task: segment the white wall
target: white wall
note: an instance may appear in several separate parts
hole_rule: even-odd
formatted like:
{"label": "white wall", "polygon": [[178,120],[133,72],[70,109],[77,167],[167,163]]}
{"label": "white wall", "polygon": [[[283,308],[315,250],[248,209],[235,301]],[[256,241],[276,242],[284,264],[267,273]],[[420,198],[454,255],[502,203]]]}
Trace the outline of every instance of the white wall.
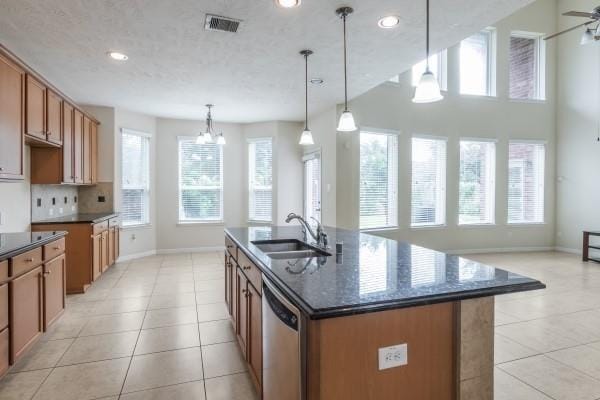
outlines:
{"label": "white wall", "polygon": [[[600,230],[600,142],[596,141],[599,134],[600,108],[600,41],[580,47],[579,43],[583,28],[566,34],[558,38],[558,104],[557,121],[558,153],[557,176],[560,180],[557,184],[557,246],[576,251],[581,251],[583,230]],[[598,5],[598,1],[584,0],[559,0],[559,13],[571,10],[590,10]],[[559,21],[559,30],[565,29],[586,20],[560,16]]]}
{"label": "white wall", "polygon": [[[151,134],[150,147],[150,223],[148,226],[132,228],[125,228],[121,233],[121,254],[123,257],[154,252],[156,248],[157,217],[156,200],[156,194],[159,189],[156,184],[156,147],[157,143],[156,128],[156,118],[154,117],[121,109],[114,109],[114,141],[115,145],[113,155],[114,153],[114,182],[117,183],[121,181],[121,162],[120,158],[121,150],[121,129],[126,128]],[[115,211],[119,212],[120,208],[121,191],[119,184],[114,184]]]}
{"label": "white wall", "polygon": [[[555,43],[548,41],[546,53],[546,102],[520,102],[508,100],[508,53],[510,32],[514,30],[548,33],[556,31],[556,5],[554,1],[540,0],[495,25],[497,29],[497,97],[460,96],[459,91],[459,50],[457,46],[448,49],[448,79],[449,91],[445,93],[446,99],[438,103],[417,105],[412,103],[411,71],[401,74],[399,84],[385,83],[352,100],[350,105],[359,126],[399,131],[399,171],[399,229],[377,232],[383,236],[405,240],[441,250],[458,250],[512,248],[546,248],[554,245],[555,161]],[[412,134],[426,134],[448,137],[447,180],[447,227],[410,229],[411,178],[410,147]],[[497,138],[496,199],[496,226],[462,227],[457,226],[458,201],[459,141],[461,137]],[[545,225],[507,226],[507,155],[509,139],[534,139],[547,141]],[[337,135],[337,226],[355,229],[359,227],[359,133],[341,134]]]}
{"label": "white wall", "polygon": [[31,215],[30,169],[30,150],[29,146],[25,146],[24,151],[25,180],[16,182],[0,182],[0,211],[1,215],[0,228],[0,233],[28,231],[30,227]]}

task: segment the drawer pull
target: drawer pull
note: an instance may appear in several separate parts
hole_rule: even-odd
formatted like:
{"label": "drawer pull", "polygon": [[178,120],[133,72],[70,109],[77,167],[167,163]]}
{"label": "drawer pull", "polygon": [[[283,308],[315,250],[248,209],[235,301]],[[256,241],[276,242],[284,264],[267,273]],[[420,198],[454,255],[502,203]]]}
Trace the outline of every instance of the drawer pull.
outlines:
{"label": "drawer pull", "polygon": [[54,247],[53,246],[53,250],[58,250],[62,249],[58,246]]}
{"label": "drawer pull", "polygon": [[47,276],[51,274],[51,271],[47,271],[42,274],[45,276]]}
{"label": "drawer pull", "polygon": [[28,262],[29,262],[29,263],[34,261],[34,259],[32,258],[28,258],[23,261]]}
{"label": "drawer pull", "polygon": [[245,294],[247,293],[247,290],[246,289],[242,289],[242,293]]}
{"label": "drawer pull", "polygon": [[250,266],[243,266],[243,270],[249,270],[253,267]]}

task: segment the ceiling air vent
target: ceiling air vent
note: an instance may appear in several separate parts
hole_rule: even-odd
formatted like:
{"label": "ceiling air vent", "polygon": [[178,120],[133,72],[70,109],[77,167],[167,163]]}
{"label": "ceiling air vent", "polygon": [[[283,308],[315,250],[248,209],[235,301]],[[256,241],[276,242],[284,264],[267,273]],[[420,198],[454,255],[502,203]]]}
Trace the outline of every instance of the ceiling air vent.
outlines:
{"label": "ceiling air vent", "polygon": [[237,32],[239,26],[241,21],[237,19],[209,14],[206,15],[205,29],[211,31],[218,31],[233,32],[233,33]]}

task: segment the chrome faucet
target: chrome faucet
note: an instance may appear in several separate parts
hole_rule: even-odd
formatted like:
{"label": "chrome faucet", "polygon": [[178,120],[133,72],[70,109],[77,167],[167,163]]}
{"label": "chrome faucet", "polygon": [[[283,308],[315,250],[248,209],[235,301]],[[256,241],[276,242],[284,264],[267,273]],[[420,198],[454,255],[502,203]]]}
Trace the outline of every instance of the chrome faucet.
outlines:
{"label": "chrome faucet", "polygon": [[317,246],[327,249],[328,245],[328,236],[324,231],[322,226],[320,222],[314,218],[310,217],[317,223],[316,232],[312,229],[309,223],[301,216],[294,213],[289,213],[285,221],[287,223],[289,223],[295,219],[299,221],[303,228],[303,232],[306,238],[306,232],[308,232],[316,242]]}

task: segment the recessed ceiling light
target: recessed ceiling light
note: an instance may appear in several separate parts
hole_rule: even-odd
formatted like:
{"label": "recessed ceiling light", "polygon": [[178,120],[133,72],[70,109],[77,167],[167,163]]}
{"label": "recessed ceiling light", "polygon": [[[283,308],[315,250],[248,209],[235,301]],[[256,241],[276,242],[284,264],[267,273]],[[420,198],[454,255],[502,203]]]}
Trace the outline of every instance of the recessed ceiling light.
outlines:
{"label": "recessed ceiling light", "polygon": [[312,84],[319,85],[323,84],[324,80],[321,78],[314,78],[310,79],[310,81]]}
{"label": "recessed ceiling light", "polygon": [[118,52],[109,52],[107,53],[112,59],[120,61],[124,61],[128,59],[128,56],[122,53]]}
{"label": "recessed ceiling light", "polygon": [[301,4],[301,0],[275,0],[276,4],[281,7],[286,8],[290,8],[297,7]]}
{"label": "recessed ceiling light", "polygon": [[384,29],[388,29],[396,27],[399,23],[400,22],[400,18],[399,17],[394,15],[389,15],[391,16],[386,16],[378,20],[378,26]]}

